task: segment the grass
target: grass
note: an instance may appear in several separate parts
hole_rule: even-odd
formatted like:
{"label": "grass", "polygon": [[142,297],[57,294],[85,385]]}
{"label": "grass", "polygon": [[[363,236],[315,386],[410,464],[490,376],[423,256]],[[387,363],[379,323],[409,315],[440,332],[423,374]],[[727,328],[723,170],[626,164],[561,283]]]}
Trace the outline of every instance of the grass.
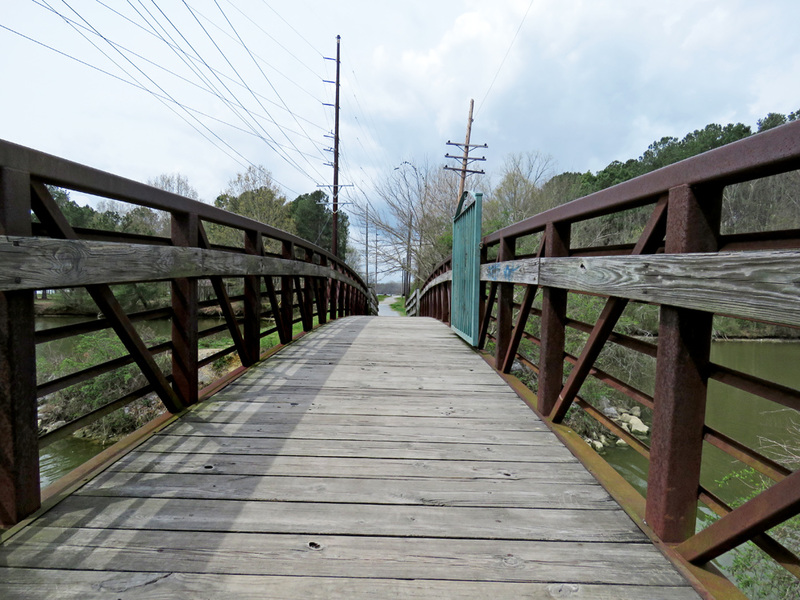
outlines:
{"label": "grass", "polygon": [[[279,334],[275,332],[261,339],[261,349],[263,350],[272,348],[280,343]],[[303,327],[302,322],[293,323],[292,332],[292,338],[303,331]],[[313,324],[314,326],[318,325],[318,317],[315,315],[313,319]],[[269,328],[274,327],[274,324],[270,324]]]}
{"label": "grass", "polygon": [[390,308],[401,314],[402,316],[406,316],[405,300],[401,295],[394,303],[390,305]]}

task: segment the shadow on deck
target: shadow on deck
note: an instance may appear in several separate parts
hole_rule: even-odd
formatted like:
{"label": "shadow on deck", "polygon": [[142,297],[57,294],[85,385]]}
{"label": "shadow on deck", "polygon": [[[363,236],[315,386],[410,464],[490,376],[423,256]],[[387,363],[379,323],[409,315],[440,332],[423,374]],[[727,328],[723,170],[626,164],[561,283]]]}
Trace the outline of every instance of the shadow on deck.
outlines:
{"label": "shadow on deck", "polygon": [[295,342],[156,435],[33,522],[0,549],[0,596],[4,598],[143,598],[148,597],[259,598],[554,598],[689,599],[698,595],[553,434],[490,367],[445,326],[432,319],[353,317],[332,322]]}

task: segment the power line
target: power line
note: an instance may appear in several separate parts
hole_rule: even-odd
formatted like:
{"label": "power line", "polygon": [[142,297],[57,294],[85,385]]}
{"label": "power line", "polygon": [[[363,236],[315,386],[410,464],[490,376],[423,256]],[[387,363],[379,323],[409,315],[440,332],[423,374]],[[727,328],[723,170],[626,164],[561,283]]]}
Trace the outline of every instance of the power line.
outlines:
{"label": "power line", "polygon": [[[196,113],[234,128],[238,127],[180,103],[162,89],[164,95],[156,93],[138,81],[120,65],[94,44],[97,49],[116,66],[131,79],[126,79],[90,63],[1,24],[0,27],[20,37],[89,68],[149,94],[155,98],[215,147],[243,168],[250,166],[257,168],[253,163],[205,125],[190,113]],[[186,112],[215,138],[228,148],[230,152],[221,146],[183,115],[171,107],[168,103],[172,103]],[[69,18],[48,6],[47,8],[68,22]],[[278,184],[292,192],[296,193],[279,181],[275,180]],[[101,33],[94,32],[104,39]]]}
{"label": "power line", "polygon": [[521,21],[497,70],[478,108],[476,115],[479,113],[485,101],[493,87],[506,60],[513,46],[522,27],[535,0],[531,0],[527,9]]}
{"label": "power line", "polygon": [[282,16],[270,5],[265,1],[267,0],[262,0],[262,3],[268,8],[280,19],[296,34],[311,48],[316,52],[322,57],[324,57],[324,54],[314,46],[296,29]]}
{"label": "power line", "polygon": [[[120,51],[113,46],[108,39],[104,36],[66,2],[66,0],[61,1],[80,19],[102,39],[111,45],[117,52],[172,101],[179,106],[182,106],[175,99]],[[143,87],[136,79],[82,32],[71,25],[75,30],[124,73]],[[246,162],[252,164],[246,157],[232,147],[219,136],[188,111],[185,111],[191,116],[205,129],[222,143]],[[205,135],[187,120],[180,115],[163,100],[159,98],[159,101],[175,113],[202,135],[208,139]]]}
{"label": "power line", "polygon": [[[226,62],[233,71],[239,78],[255,99],[256,97],[252,90],[238,71],[233,65],[208,31],[199,20],[193,10],[185,0],[182,1],[184,5]],[[303,174],[312,179],[300,166],[298,163],[283,153],[278,152],[274,147],[270,146],[277,154]],[[281,131],[290,143],[296,147],[289,136],[281,129]],[[271,135],[267,134],[270,139],[274,141]],[[323,176],[317,172],[320,177]],[[156,0],[152,0],[154,4]],[[267,110],[261,105],[265,111]],[[309,161],[309,165],[313,166]]]}
{"label": "power line", "polygon": [[[247,15],[237,6],[231,1],[231,0],[227,0],[230,5],[239,12],[266,36],[286,52],[307,70],[317,77],[320,75],[313,70],[313,69],[293,53],[262,27],[255,21]],[[310,44],[301,34],[276,12],[276,15],[282,20],[304,41],[310,45]],[[311,46],[318,54],[323,55],[317,49]],[[267,6],[274,12],[275,12],[268,4]]]}
{"label": "power line", "polygon": [[[190,111],[244,133],[257,137],[259,136],[251,131],[209,114],[163,95],[155,93],[148,89],[74,57],[19,33],[13,32],[28,40],[40,44],[44,47],[82,64],[160,98],[164,99]],[[154,67],[163,71],[180,80],[221,100],[226,101],[220,94],[167,68],[160,64],[116,42],[109,40],[112,45],[130,54]],[[94,35],[99,35],[86,26],[57,11],[51,6],[45,4],[39,0],[32,0],[33,3],[53,13],[73,26],[84,30]],[[257,117],[269,120],[261,114],[253,113]],[[287,130],[293,133],[298,133],[291,130]]]}
{"label": "power line", "polygon": [[[244,48],[263,64],[282,77],[302,92],[314,100],[319,100],[314,94],[301,85],[258,54],[249,50],[242,39],[237,36],[232,35],[195,7],[193,10],[210,25],[228,38]],[[237,10],[249,20],[258,27],[258,25],[237,7],[234,5]],[[288,52],[285,48],[275,40],[275,43]],[[312,74],[319,76],[309,68]],[[224,13],[221,14],[228,20]],[[297,56],[291,55],[297,60]]]}
{"label": "power line", "polygon": [[[313,142],[312,138],[308,134],[304,129],[272,83],[256,60],[254,56],[222,9],[217,0],[213,1],[237,38],[253,61],[253,62],[266,81],[275,93],[281,102],[300,128],[306,138]],[[321,175],[307,159],[306,160],[320,177]],[[320,150],[320,154],[324,159],[324,156]]]}
{"label": "power line", "polygon": [[[152,3],[161,14],[195,54],[202,64],[208,69],[231,96],[253,122],[251,123],[234,108],[229,100],[223,98],[223,102],[225,102],[234,114],[242,120],[247,125],[252,128],[254,134],[261,138],[264,143],[290,164],[302,172],[302,169],[297,164],[292,162],[287,156],[285,156],[280,152],[270,143],[276,141],[272,137],[257,120],[255,120],[250,112],[230,89],[221,79],[215,70],[211,68],[209,64],[204,60],[200,54],[186,37],[168,16],[164,12],[158,5],[155,0],[151,0]],[[162,29],[181,51],[188,56],[177,44],[172,37],[160,23],[158,23]],[[257,133],[253,124],[254,123],[269,139],[269,141],[261,135]],[[139,0],[139,2],[152,18],[157,22],[157,20],[144,6],[142,0]],[[205,79],[204,75],[198,71],[195,73],[202,78]],[[210,81],[206,80],[210,86],[216,88]],[[173,51],[177,53],[174,47],[170,46],[173,50]],[[132,3],[128,0],[129,4]],[[163,36],[159,35],[163,39]]]}
{"label": "power line", "polygon": [[[154,31],[152,31],[119,11],[100,0],[94,0],[99,4],[122,18],[141,30],[145,33],[158,39],[170,47],[174,51],[178,50],[191,60],[201,62],[200,58],[190,55],[178,46],[169,42],[161,35]],[[219,75],[237,86],[244,87],[241,83],[232,78],[226,74],[210,67],[210,68]],[[321,130],[326,130],[326,128],[299,115],[296,117],[308,124]],[[282,105],[260,94],[258,95],[265,101],[273,105],[281,110],[286,110]],[[219,94],[205,88],[197,84],[193,84],[215,95]],[[146,21],[136,8],[131,5],[134,10]],[[260,115],[255,115],[264,118]]]}

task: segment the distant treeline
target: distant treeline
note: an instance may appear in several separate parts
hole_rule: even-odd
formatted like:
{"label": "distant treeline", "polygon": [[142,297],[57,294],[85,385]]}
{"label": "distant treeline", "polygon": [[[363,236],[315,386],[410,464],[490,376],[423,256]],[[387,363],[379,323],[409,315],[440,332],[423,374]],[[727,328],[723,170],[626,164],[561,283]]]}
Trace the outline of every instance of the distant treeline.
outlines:
{"label": "distant treeline", "polygon": [[[572,200],[604,189],[663,167],[798,119],[800,110],[789,114],[770,113],[758,121],[756,133],[750,126],[739,123],[726,125],[710,124],[683,137],[664,137],[652,143],[640,157],[623,161],[614,161],[598,172],[565,172],[553,176],[552,159],[540,153],[517,154],[509,157],[500,182],[491,192],[485,204],[484,232],[488,233]],[[798,194],[800,179],[797,172],[727,187],[724,195],[722,233],[735,233],[795,228],[800,227],[800,210]],[[595,246],[631,242],[643,226],[647,211],[632,210],[583,223],[573,228],[573,246]]]}

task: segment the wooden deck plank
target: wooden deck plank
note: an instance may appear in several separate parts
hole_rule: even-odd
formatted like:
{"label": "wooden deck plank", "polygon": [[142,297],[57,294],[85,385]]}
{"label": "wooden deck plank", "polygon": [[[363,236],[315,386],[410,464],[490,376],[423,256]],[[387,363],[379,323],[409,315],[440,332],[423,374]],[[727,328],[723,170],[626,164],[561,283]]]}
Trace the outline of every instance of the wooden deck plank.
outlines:
{"label": "wooden deck plank", "polygon": [[121,600],[174,600],[178,598],[202,598],[206,600],[265,600],[348,600],[355,598],[442,600],[467,600],[491,598],[495,600],[551,600],[556,597],[577,600],[692,600],[698,598],[690,588],[623,585],[569,584],[415,580],[369,578],[265,576],[193,573],[102,571],[81,570],[61,571],[41,569],[6,569],[3,587],[7,600],[82,600],[104,592],[109,597]]}
{"label": "wooden deck plank", "polygon": [[442,325],[429,319],[388,319],[358,317],[335,321],[309,334],[244,375],[209,402],[201,404],[36,520],[0,548],[0,597],[95,598],[247,597],[257,598],[569,598],[687,600],[698,596],[587,472],[485,362]]}
{"label": "wooden deck plank", "polygon": [[263,456],[241,455],[204,455],[173,453],[133,452],[112,466],[109,470],[146,473],[196,473],[238,475],[276,475],[302,477],[309,476],[386,478],[403,479],[429,478],[438,479],[486,479],[589,483],[595,481],[578,462],[564,463],[532,463],[489,461],[451,461],[361,458],[339,458],[323,456],[313,458],[290,456],[275,456],[268,459]]}
{"label": "wooden deck plank", "polygon": [[459,507],[366,504],[267,502],[197,499],[166,499],[71,496],[34,523],[34,527],[44,527],[224,532],[229,531],[257,533],[290,533],[324,535],[359,535],[422,538],[501,539],[591,542],[642,542],[640,531],[626,516],[615,509],[608,510]]}
{"label": "wooden deck plank", "polygon": [[302,477],[217,475],[211,482],[206,474],[177,474],[106,472],[82,488],[77,494],[139,498],[159,498],[163,497],[269,501],[395,504],[419,505],[553,508],[607,509],[618,507],[606,491],[592,482],[586,484],[539,482],[535,485],[519,486],[512,480],[452,480],[429,479],[401,480],[333,477]]}
{"label": "wooden deck plank", "polygon": [[293,437],[307,439],[339,439],[355,441],[379,441],[383,440],[410,441],[459,442],[481,444],[521,444],[536,445],[536,431],[545,433],[543,424],[534,431],[485,431],[477,429],[467,429],[464,425],[445,428],[425,428],[409,426],[400,426],[366,425],[362,426],[344,425],[336,427],[330,426],[325,428],[289,423],[268,425],[253,423],[227,424],[218,424],[200,420],[193,422],[182,419],[169,429],[170,433],[177,435],[196,435],[214,437],[253,437],[264,436],[283,438]]}
{"label": "wooden deck plank", "polygon": [[141,449],[150,452],[173,452],[197,454],[230,454],[337,457],[342,458],[371,458],[429,460],[492,460],[501,456],[504,462],[575,462],[571,454],[564,446],[553,446],[550,435],[542,434],[536,439],[540,443],[527,445],[413,442],[363,441],[357,444],[339,439],[312,440],[293,438],[280,439],[276,438],[205,437],[162,435],[157,436]]}
{"label": "wooden deck plank", "polygon": [[221,533],[182,531],[67,529],[45,527],[27,529],[14,544],[14,551],[3,555],[5,565],[15,567],[103,569],[112,568],[143,572],[162,571],[192,573],[198,572],[240,574],[436,579],[441,580],[596,583],[678,586],[684,580],[650,543],[574,543],[533,541],[378,537],[277,534]]}

